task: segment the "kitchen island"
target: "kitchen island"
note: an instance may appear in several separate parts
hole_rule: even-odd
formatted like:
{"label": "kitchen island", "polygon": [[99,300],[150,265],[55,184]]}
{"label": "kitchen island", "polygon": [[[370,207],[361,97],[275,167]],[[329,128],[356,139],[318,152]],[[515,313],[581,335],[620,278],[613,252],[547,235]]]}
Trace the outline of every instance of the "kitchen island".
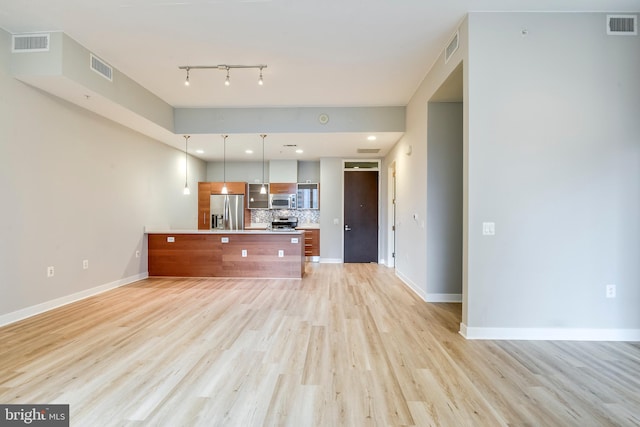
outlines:
{"label": "kitchen island", "polygon": [[148,264],[149,276],[202,277],[244,277],[267,278],[302,278],[304,274],[304,232],[295,230],[285,231],[250,230],[155,230],[145,232],[148,236]]}

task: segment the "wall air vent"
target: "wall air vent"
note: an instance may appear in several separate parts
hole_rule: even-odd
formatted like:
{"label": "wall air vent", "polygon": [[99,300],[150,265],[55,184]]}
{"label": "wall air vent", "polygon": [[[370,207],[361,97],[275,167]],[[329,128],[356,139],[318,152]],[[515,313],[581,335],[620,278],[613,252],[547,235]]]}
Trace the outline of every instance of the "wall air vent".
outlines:
{"label": "wall air vent", "polygon": [[378,148],[361,148],[357,149],[357,151],[358,154],[376,154],[380,152],[380,149]]}
{"label": "wall air vent", "polygon": [[637,15],[607,15],[607,35],[638,35],[637,26]]}
{"label": "wall air vent", "polygon": [[457,30],[456,32],[451,40],[447,46],[445,52],[445,64],[449,61],[450,57],[455,53],[459,46],[459,33]]}
{"label": "wall air vent", "polygon": [[49,51],[50,34],[28,34],[12,35],[12,52],[40,52]]}
{"label": "wall air vent", "polygon": [[94,55],[92,53],[90,56],[90,68],[97,73],[110,81],[113,81],[113,68],[109,65]]}

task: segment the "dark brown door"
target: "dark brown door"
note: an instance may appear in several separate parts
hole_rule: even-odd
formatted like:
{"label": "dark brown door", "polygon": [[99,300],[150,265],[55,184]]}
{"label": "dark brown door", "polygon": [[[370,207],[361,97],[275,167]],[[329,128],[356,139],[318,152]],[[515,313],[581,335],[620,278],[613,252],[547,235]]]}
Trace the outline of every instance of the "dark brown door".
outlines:
{"label": "dark brown door", "polygon": [[378,171],[344,171],[344,217],[345,221],[344,236],[344,263],[359,263],[378,262]]}

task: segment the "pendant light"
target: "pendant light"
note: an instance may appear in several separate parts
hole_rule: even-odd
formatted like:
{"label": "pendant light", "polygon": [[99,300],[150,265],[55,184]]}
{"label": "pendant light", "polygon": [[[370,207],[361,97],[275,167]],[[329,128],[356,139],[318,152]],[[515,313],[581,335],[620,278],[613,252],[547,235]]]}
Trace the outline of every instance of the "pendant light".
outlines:
{"label": "pendant light", "polygon": [[190,190],[188,186],[187,173],[188,166],[187,147],[187,142],[190,137],[189,135],[184,135],[185,141],[185,184],[183,192],[184,195],[190,195]]}
{"label": "pendant light", "polygon": [[267,193],[265,185],[265,172],[264,174],[265,166],[265,145],[264,141],[267,135],[265,134],[261,134],[260,136],[262,139],[262,185],[260,190],[260,194],[265,194]]}
{"label": "pendant light", "polygon": [[229,135],[222,135],[223,139],[223,186],[221,190],[222,195],[223,194],[228,194],[228,190],[226,184],[226,140],[228,136]]}

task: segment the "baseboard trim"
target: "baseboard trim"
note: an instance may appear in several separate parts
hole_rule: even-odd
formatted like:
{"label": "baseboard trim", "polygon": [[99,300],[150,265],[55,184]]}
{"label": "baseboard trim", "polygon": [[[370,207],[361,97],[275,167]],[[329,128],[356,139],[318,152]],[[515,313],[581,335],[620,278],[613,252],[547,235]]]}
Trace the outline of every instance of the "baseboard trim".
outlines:
{"label": "baseboard trim", "polygon": [[395,271],[396,275],[407,287],[424,301],[426,301],[426,296],[418,286],[407,277],[402,274],[402,272],[397,269]]}
{"label": "baseboard trim", "polygon": [[45,312],[107,291],[113,289],[123,286],[148,278],[148,272],[144,272],[133,276],[128,277],[102,285],[82,291],[22,309],[0,316],[0,326],[4,326]]}
{"label": "baseboard trim", "polygon": [[472,340],[542,340],[555,341],[557,340],[566,341],[640,341],[640,329],[601,329],[579,328],[487,328],[469,327],[461,322],[459,333],[467,339]]}
{"label": "baseboard trim", "polygon": [[462,303],[462,294],[455,294],[435,293],[431,294],[427,292],[425,301],[432,303]]}
{"label": "baseboard trim", "polygon": [[342,259],[332,258],[320,258],[320,263],[326,263],[339,264],[343,263],[343,261]]}

